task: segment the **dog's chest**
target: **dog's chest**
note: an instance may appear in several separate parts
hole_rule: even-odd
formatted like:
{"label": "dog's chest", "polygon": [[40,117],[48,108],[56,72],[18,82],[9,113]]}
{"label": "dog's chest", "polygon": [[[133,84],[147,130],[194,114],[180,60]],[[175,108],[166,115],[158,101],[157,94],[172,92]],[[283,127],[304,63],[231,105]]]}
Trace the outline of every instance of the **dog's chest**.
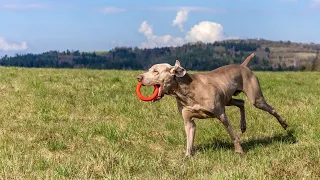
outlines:
{"label": "dog's chest", "polygon": [[199,104],[195,104],[191,106],[186,105],[188,106],[184,106],[185,109],[192,113],[192,116],[196,118],[202,119],[212,117],[212,113],[204,108],[200,105]]}

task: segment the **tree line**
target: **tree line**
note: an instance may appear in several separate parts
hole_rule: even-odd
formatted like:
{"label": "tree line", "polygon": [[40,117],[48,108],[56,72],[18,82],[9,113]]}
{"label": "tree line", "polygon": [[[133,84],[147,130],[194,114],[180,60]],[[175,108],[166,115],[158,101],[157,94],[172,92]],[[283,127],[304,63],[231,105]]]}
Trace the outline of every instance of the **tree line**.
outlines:
{"label": "tree line", "polygon": [[[68,50],[60,52],[58,51],[51,51],[38,54],[34,54],[30,53],[26,54],[17,54],[11,57],[5,56],[0,59],[0,66],[6,66],[28,67],[39,68],[78,68],[101,69],[130,69],[134,70],[147,69],[152,65],[158,63],[168,63],[173,65],[177,58],[186,69],[195,70],[210,70],[229,64],[239,64],[251,53],[261,49],[261,46],[257,43],[242,41],[239,42],[225,41],[210,43],[190,43],[177,47],[158,47],[150,49],[143,49],[135,47],[117,47],[109,51],[103,52],[88,52],[72,51]],[[250,63],[250,68],[257,70],[296,70],[296,67],[289,67],[273,66],[272,62],[266,57],[257,57]],[[265,48],[265,52],[270,53],[269,48]]]}

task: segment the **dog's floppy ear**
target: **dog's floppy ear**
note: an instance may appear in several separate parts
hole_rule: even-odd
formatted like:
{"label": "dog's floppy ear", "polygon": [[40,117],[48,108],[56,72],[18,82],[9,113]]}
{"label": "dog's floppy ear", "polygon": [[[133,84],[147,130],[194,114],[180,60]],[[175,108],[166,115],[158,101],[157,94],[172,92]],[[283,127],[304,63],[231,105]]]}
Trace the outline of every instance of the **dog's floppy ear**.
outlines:
{"label": "dog's floppy ear", "polygon": [[177,60],[176,59],[175,67],[174,65],[170,71],[171,74],[173,74],[178,77],[182,77],[186,74],[186,70],[181,66],[179,61]]}

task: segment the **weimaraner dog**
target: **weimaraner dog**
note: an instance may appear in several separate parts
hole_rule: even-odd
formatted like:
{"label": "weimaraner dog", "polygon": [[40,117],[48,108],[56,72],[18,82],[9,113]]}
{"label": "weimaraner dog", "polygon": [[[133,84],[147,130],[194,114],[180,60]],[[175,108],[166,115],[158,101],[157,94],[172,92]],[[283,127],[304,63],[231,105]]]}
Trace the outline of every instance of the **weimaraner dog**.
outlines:
{"label": "weimaraner dog", "polygon": [[205,118],[218,118],[224,126],[234,142],[235,152],[242,154],[243,152],[242,148],[240,144],[238,135],[233,129],[228,120],[225,110],[225,106],[235,106],[239,107],[241,116],[240,124],[242,133],[246,131],[246,123],[244,105],[244,101],[241,99],[235,99],[232,97],[242,92],[247,96],[251,104],[260,109],[266,111],[275,117],[284,129],[287,129],[287,124],[283,118],[277,113],[275,109],[266,102],[261,91],[258,79],[247,66],[256,54],[252,53],[241,65],[235,65],[235,64],[223,66],[212,71],[194,74],[188,74],[185,69],[181,66],[179,61],[177,60],[174,66],[167,64],[157,64],[152,66],[148,71],[138,76],[137,80],[146,86],[150,86],[159,85],[159,92],[154,101],[160,100],[165,94],[176,98],[178,109],[182,116],[184,121],[187,140],[186,150],[185,155],[191,157],[195,134],[195,126],[194,118],[204,119]]}

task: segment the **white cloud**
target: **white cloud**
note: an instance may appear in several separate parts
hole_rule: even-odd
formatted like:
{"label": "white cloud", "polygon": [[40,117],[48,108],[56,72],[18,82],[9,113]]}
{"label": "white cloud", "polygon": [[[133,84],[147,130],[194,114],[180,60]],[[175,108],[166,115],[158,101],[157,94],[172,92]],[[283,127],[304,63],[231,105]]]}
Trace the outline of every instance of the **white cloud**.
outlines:
{"label": "white cloud", "polygon": [[187,22],[188,16],[189,11],[187,9],[183,9],[179,11],[178,12],[175,19],[173,21],[173,26],[178,26],[181,32],[184,32],[183,24],[186,20]]}
{"label": "white cloud", "polygon": [[102,13],[109,14],[121,13],[126,11],[126,9],[115,7],[106,7],[102,9]]}
{"label": "white cloud", "polygon": [[153,34],[152,30],[152,26],[151,26],[145,21],[143,21],[138,31],[141,33],[144,33],[146,37],[152,36]]}
{"label": "white cloud", "polygon": [[150,9],[161,11],[174,11],[187,10],[189,12],[191,11],[196,12],[200,12],[215,13],[224,12],[224,10],[211,8],[195,6],[157,6],[159,7],[154,7]]}
{"label": "white cloud", "polygon": [[222,25],[214,22],[204,21],[203,21],[198,24],[193,26],[186,36],[186,40],[189,42],[195,42],[199,41],[206,42],[213,42],[223,40],[228,38],[225,34]]}
{"label": "white cloud", "polygon": [[47,7],[46,6],[45,4],[37,3],[32,3],[30,4],[6,4],[0,5],[0,8],[7,9],[20,10],[31,9],[35,9]]}
{"label": "white cloud", "polygon": [[170,35],[158,36],[153,34],[152,28],[145,20],[140,26],[139,30],[138,31],[146,36],[147,40],[147,42],[142,43],[142,47],[145,48],[161,47],[166,46],[174,46],[183,45],[185,42],[184,38],[178,37],[173,37]]}
{"label": "white cloud", "polygon": [[19,51],[26,50],[28,47],[26,42],[22,42],[21,44],[10,43],[6,41],[3,37],[0,37],[0,50],[5,51]]}
{"label": "white cloud", "polygon": [[[219,41],[227,39],[239,39],[239,37],[233,36],[227,36],[224,31],[222,25],[215,22],[205,21],[200,22],[200,23],[195,25],[186,33],[185,37],[174,37],[170,35],[158,36],[153,34],[153,27],[145,21],[141,25],[138,31],[146,36],[148,42],[143,42],[142,45],[143,48],[148,48],[168,46],[177,46],[182,45],[188,42],[197,42],[199,41],[207,43],[212,43],[216,41]],[[191,10],[199,10],[199,7],[192,7],[187,8],[185,7],[179,10],[173,22],[173,26],[178,26],[181,31],[184,32],[183,25],[188,19],[188,12]]]}
{"label": "white cloud", "polygon": [[147,42],[143,42],[142,45],[143,49],[144,48],[163,47],[166,46],[177,46],[185,44],[187,42],[197,42],[199,41],[207,43],[214,43],[215,41],[219,41],[229,39],[239,39],[239,37],[233,36],[227,36],[224,31],[222,25],[214,22],[204,21],[203,21],[196,25],[194,25],[184,38],[182,37],[174,37],[170,35],[158,36],[153,34],[152,27],[151,25],[150,25],[145,21],[140,25],[139,32],[144,34],[147,38]]}
{"label": "white cloud", "polygon": [[288,3],[297,2],[297,0],[280,0],[283,2]]}
{"label": "white cloud", "polygon": [[315,8],[320,7],[320,0],[311,0],[310,6],[311,8]]}

